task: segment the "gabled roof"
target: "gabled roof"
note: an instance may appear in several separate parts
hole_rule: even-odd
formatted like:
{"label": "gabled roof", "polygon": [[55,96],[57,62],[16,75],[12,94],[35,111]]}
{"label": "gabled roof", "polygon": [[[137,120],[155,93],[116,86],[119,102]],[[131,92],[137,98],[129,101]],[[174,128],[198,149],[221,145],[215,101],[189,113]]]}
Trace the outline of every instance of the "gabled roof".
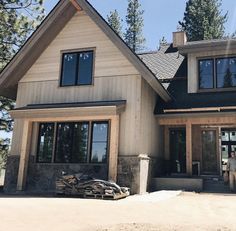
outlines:
{"label": "gabled roof", "polygon": [[[60,0],[54,9],[50,13],[38,28],[27,41],[17,54],[13,58],[7,66],[3,70],[0,75],[0,94],[12,98],[16,98],[16,90],[18,82],[33,64],[41,54],[76,12],[76,7],[68,0]],[[152,72],[138,56],[132,52],[132,51],[116,33],[112,29],[87,0],[76,0],[81,9],[85,11],[88,16],[93,20],[117,47],[123,54],[135,67],[143,77],[164,101],[168,101],[171,99],[168,93]]]}

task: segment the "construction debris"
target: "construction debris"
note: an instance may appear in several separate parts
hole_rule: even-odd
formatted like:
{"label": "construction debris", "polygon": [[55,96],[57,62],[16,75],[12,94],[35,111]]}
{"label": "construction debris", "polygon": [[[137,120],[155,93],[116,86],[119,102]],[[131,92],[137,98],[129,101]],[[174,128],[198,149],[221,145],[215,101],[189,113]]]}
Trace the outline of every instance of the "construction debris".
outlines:
{"label": "construction debris", "polygon": [[108,199],[114,200],[124,198],[130,195],[130,193],[129,188],[125,187],[121,187],[116,184],[116,183],[108,181],[103,180],[95,179],[86,175],[76,174],[74,175],[62,175],[62,177],[56,181],[56,193],[60,195],[78,196],[79,197],[85,198]]}

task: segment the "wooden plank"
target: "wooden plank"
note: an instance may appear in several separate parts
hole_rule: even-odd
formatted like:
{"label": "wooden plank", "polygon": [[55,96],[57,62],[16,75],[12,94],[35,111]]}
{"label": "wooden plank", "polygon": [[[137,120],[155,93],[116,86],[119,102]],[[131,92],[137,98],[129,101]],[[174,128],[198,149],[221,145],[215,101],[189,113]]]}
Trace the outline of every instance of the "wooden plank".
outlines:
{"label": "wooden plank", "polygon": [[22,140],[20,156],[20,160],[18,173],[17,186],[17,190],[20,191],[24,190],[26,182],[27,173],[29,156],[30,140],[32,128],[32,122],[25,120],[24,123],[23,127]]}
{"label": "wooden plank", "polygon": [[117,178],[117,174],[118,156],[119,138],[119,115],[115,115],[117,116],[113,116],[110,123],[110,143],[109,162],[109,166],[108,179],[113,181],[116,182]]}
{"label": "wooden plank", "polygon": [[187,123],[186,126],[186,164],[187,174],[191,176],[192,174],[192,125],[191,123]]}

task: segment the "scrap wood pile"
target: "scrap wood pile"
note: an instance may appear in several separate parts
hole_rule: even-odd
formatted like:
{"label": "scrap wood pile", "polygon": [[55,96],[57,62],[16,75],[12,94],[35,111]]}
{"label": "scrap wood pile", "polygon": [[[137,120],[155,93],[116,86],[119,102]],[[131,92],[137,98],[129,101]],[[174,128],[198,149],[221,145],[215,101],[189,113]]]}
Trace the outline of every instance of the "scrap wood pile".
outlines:
{"label": "scrap wood pile", "polygon": [[113,200],[127,197],[129,194],[129,188],[125,187],[121,187],[119,186],[115,183],[108,181],[96,179],[94,179],[88,176],[83,176],[81,177],[76,174],[74,175],[64,175],[59,179],[56,182],[56,193],[62,195],[66,195],[77,196],[87,198],[109,199],[113,199]]}

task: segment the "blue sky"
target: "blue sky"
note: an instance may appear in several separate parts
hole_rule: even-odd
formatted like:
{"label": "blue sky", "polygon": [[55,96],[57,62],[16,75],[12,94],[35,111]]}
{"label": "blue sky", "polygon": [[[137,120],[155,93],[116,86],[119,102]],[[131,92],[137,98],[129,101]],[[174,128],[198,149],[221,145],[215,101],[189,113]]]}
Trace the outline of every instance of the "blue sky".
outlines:
{"label": "blue sky", "polygon": [[[172,39],[172,32],[176,31],[179,20],[182,20],[184,13],[186,2],[188,0],[139,0],[144,10],[144,35],[146,39],[146,50],[156,50],[158,46],[160,39],[164,36],[170,43]],[[127,5],[127,0],[89,0],[89,1],[105,19],[111,10],[117,9],[123,19],[125,18]],[[226,13],[228,10],[228,21],[225,26],[226,26],[226,33],[233,33],[236,29],[236,0],[222,0],[222,13]],[[45,4],[46,11],[48,14],[53,7],[54,7],[58,0],[44,0]],[[6,135],[0,131],[0,137],[5,137]],[[11,133],[6,136],[10,137]]]}
{"label": "blue sky", "polygon": [[[159,40],[164,36],[170,43],[172,39],[172,32],[176,31],[178,23],[178,21],[182,20],[184,13],[187,0],[140,0],[141,5],[144,10],[144,35],[146,39],[146,50],[155,50],[159,44]],[[105,19],[111,10],[117,9],[121,17],[125,18],[126,11],[127,5],[127,0],[89,0],[89,1]],[[225,26],[226,26],[226,33],[233,33],[236,29],[236,0],[222,0],[222,13],[225,14],[228,10],[228,21]],[[57,0],[45,0],[45,5],[47,12],[59,1]]]}

